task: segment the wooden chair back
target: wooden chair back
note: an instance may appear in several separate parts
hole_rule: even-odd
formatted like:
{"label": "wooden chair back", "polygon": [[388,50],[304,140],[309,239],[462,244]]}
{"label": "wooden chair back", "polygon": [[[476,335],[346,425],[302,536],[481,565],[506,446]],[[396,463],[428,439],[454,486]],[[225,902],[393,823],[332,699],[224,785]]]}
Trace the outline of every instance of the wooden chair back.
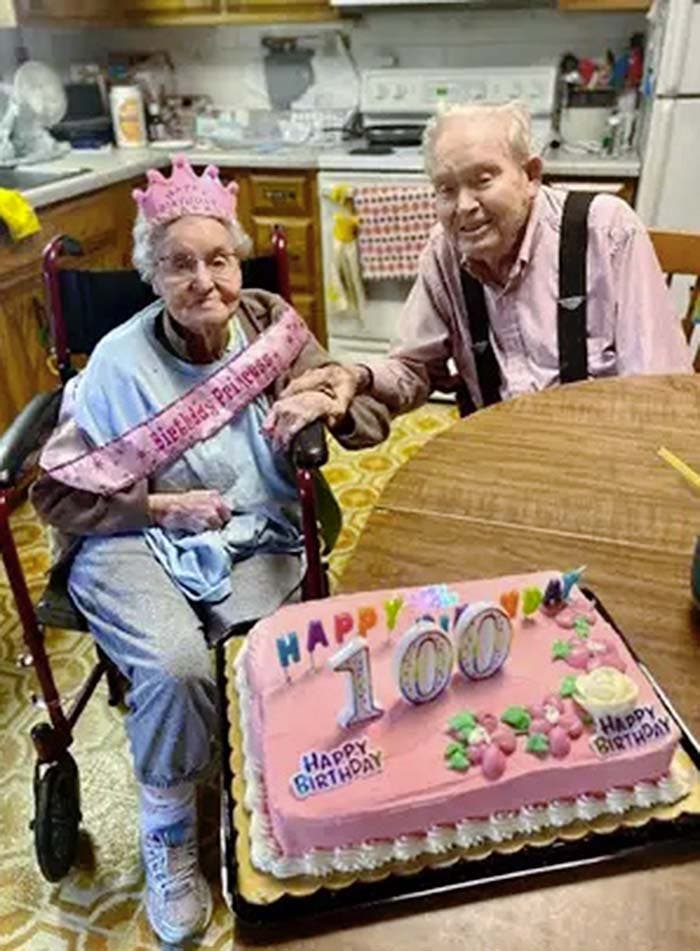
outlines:
{"label": "wooden chair back", "polygon": [[651,229],[649,234],[662,270],[666,276],[669,287],[675,276],[689,276],[694,279],[689,288],[688,306],[682,319],[683,327],[690,345],[695,369],[700,373],[700,233],[666,231]]}

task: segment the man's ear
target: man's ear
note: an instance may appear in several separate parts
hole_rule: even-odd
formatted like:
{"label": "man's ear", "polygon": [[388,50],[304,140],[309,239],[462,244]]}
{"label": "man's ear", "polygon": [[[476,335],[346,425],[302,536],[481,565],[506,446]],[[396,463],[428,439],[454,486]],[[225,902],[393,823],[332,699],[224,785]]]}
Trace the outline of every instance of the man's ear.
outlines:
{"label": "man's ear", "polygon": [[542,159],[536,155],[532,155],[524,165],[524,169],[530,182],[541,182],[543,167]]}

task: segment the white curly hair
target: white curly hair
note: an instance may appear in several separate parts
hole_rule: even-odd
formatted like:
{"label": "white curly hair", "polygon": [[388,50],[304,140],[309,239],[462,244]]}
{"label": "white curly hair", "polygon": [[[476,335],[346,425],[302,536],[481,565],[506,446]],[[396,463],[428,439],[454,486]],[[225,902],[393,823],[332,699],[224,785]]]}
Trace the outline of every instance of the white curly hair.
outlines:
{"label": "white curly hair", "polygon": [[531,130],[530,114],[527,105],[519,101],[513,101],[496,105],[486,104],[472,104],[456,105],[428,121],[423,136],[424,163],[427,175],[432,179],[435,169],[435,146],[446,122],[458,119],[465,124],[487,121],[495,121],[503,125],[508,145],[515,160],[523,165],[532,155]]}
{"label": "white curly hair", "polygon": [[[133,238],[132,263],[144,282],[152,283],[154,278],[158,259],[160,246],[171,222],[155,225],[148,220],[139,207],[132,233]],[[249,256],[252,250],[252,241],[240,224],[237,219],[217,219],[226,227],[232,238],[234,252],[239,259],[243,259]]]}

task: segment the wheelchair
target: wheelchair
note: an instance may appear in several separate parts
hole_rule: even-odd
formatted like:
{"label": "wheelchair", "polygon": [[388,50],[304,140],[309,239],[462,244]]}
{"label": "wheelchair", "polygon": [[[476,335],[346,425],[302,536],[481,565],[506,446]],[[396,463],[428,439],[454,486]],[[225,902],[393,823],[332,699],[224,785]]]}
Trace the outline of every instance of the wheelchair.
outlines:
{"label": "wheelchair", "polygon": [[[104,675],[106,679],[110,706],[122,703],[126,681],[111,660],[96,646],[98,660],[67,711],[61,703],[44,642],[44,630],[49,627],[86,632],[89,626],[68,596],[68,570],[51,570],[45,591],[34,606],[24,577],[10,526],[10,513],[23,477],[57,420],[64,385],[76,372],[70,354],[89,354],[103,336],[156,298],[152,290],[133,270],[95,271],[59,267],[63,256],[79,257],[83,252],[78,242],[62,234],[48,243],[43,255],[43,278],[53,349],[61,384],[55,391],[36,395],[0,438],[0,549],[30,658],[34,668],[49,720],[35,725],[30,732],[36,753],[33,785],[34,803],[33,835],[37,860],[43,876],[52,883],[64,877],[77,859],[81,816],[79,775],[76,762],[69,751],[76,722]],[[290,450],[301,506],[301,519],[307,565],[301,593],[303,600],[325,597],[328,593],[326,558],[341,528],[340,509],[318,470],[328,459],[323,427],[320,422],[309,425],[295,437]],[[291,303],[286,235],[280,227],[273,229],[271,254],[242,261],[243,285],[278,293]],[[230,633],[244,635],[254,622]],[[323,548],[318,527],[322,526]]]}

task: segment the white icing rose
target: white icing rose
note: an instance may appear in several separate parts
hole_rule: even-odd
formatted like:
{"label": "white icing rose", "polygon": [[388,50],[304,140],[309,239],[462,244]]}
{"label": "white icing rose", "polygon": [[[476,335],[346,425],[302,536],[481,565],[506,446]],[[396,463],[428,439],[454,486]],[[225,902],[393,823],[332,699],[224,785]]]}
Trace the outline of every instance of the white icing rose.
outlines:
{"label": "white icing rose", "polygon": [[609,715],[620,715],[628,712],[634,708],[639,690],[635,682],[627,675],[612,667],[602,666],[576,678],[574,700],[594,717]]}

